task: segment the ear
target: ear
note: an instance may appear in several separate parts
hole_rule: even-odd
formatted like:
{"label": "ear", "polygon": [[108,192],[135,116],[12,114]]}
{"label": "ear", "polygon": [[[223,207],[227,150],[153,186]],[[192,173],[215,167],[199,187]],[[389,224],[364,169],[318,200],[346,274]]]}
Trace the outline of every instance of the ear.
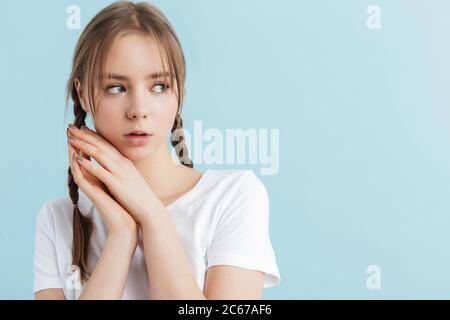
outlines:
{"label": "ear", "polygon": [[84,92],[82,87],[81,82],[77,77],[76,79],[75,77],[74,82],[82,109],[87,113],[89,113],[89,109],[87,108],[86,97],[84,96]]}

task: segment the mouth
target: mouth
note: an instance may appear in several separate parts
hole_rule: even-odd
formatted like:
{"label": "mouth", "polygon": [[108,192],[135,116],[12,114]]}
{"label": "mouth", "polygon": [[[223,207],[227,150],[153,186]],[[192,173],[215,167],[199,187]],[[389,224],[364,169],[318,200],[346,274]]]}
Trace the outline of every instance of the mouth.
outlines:
{"label": "mouth", "polygon": [[141,146],[146,145],[149,141],[152,135],[146,132],[142,131],[134,131],[125,135],[125,137],[127,141],[130,145],[137,146]]}
{"label": "mouth", "polygon": [[134,131],[127,134],[124,136],[150,136],[152,135],[144,131],[140,131],[140,130],[138,131]]}

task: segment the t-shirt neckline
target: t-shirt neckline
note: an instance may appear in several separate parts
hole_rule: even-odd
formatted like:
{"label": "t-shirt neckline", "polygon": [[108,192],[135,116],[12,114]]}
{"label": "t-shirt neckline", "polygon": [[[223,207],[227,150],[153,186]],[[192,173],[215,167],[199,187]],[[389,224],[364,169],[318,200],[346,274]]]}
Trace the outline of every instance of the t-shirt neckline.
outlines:
{"label": "t-shirt neckline", "polygon": [[210,172],[210,169],[206,169],[199,180],[194,186],[193,188],[192,188],[187,192],[175,200],[165,207],[168,210],[183,201],[187,198],[193,193],[194,193],[196,189],[198,189],[205,179],[206,175]]}
{"label": "t-shirt neckline", "polygon": [[[175,200],[171,203],[169,205],[165,206],[166,210],[169,210],[192,195],[199,187],[203,182],[205,179],[207,175],[211,170],[212,169],[206,169],[197,183],[187,192]],[[84,197],[86,197],[86,200],[89,201],[92,206],[93,206],[93,204],[87,196],[80,189],[82,196],[79,198]],[[81,211],[84,212],[84,210]]]}

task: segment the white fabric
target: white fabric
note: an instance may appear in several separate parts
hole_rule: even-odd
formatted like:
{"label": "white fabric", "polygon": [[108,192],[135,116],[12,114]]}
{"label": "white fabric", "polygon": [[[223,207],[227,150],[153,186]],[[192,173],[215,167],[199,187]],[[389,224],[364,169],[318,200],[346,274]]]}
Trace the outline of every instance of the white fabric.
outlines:
{"label": "white fabric", "polygon": [[[207,267],[215,265],[230,265],[265,272],[264,288],[275,286],[281,281],[280,275],[269,234],[269,198],[265,186],[252,170],[218,170],[208,169],[204,173],[199,182],[188,192],[166,207],[175,225],[198,286],[203,290]],[[79,270],[77,266],[71,266],[72,222],[73,206],[68,196],[50,200],[44,203],[36,219],[35,245],[33,266],[34,278],[33,292],[48,288],[63,288],[66,299],[77,299],[83,290],[79,280]],[[122,299],[149,299],[149,286],[141,235],[134,255]],[[94,224],[94,230],[91,237],[88,264],[89,273],[93,270],[102,250],[107,234],[106,226],[101,219],[100,215],[88,197],[80,190],[79,207],[83,215],[90,216]]]}

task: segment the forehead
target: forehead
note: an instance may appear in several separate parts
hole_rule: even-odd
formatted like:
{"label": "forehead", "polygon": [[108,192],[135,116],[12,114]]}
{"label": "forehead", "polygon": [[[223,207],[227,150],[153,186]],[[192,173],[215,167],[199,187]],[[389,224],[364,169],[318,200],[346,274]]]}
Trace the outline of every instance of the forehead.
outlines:
{"label": "forehead", "polygon": [[162,59],[157,42],[150,36],[138,33],[130,33],[132,34],[118,35],[113,42],[107,56],[105,66],[105,73],[117,73],[122,74],[131,78],[138,78],[147,76],[150,73],[164,71]]}

